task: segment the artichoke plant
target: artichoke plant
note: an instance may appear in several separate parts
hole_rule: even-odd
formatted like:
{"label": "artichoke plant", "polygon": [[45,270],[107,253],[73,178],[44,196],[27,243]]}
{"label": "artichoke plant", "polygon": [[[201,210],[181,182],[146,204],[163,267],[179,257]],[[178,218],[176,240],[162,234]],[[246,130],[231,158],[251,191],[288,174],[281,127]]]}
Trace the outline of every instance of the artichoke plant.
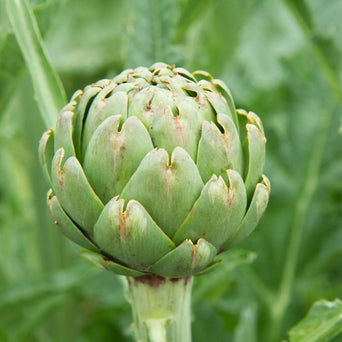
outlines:
{"label": "artichoke plant", "polygon": [[256,114],[242,110],[236,110],[230,93],[224,82],[212,78],[209,73],[202,71],[191,73],[182,68],[156,63],[149,68],[139,67],[133,70],[126,70],[111,80],[102,80],[76,92],[62,110],[54,130],[50,129],[43,136],[40,143],[40,160],[51,188],[48,194],[48,205],[56,224],[67,237],[89,251],[86,255],[104,268],[118,274],[140,279],[155,278],[184,278],[206,272],[216,265],[215,256],[239,243],[253,231],[267,206],[270,187],[268,180],[263,174],[266,141],[261,121]]}

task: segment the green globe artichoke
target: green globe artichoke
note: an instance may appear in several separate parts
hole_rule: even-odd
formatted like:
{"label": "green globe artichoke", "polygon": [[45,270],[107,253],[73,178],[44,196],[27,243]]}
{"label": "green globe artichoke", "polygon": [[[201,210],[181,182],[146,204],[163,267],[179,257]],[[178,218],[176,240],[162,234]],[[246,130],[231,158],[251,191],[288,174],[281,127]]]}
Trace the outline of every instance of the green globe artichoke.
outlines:
{"label": "green globe artichoke", "polygon": [[158,63],[148,68],[140,67],[133,70],[126,70],[112,80],[102,80],[76,92],[61,112],[55,129],[47,131],[42,137],[39,149],[41,163],[52,188],[48,194],[48,205],[57,225],[66,236],[89,251],[85,254],[102,267],[119,274],[128,276],[157,275],[173,278],[184,277],[203,273],[215,265],[215,257],[220,253],[239,243],[253,231],[267,206],[270,188],[269,182],[263,174],[266,141],[261,121],[256,114],[236,109],[229,91],[222,81],[214,79],[207,72],[199,71],[192,74],[185,69]]}

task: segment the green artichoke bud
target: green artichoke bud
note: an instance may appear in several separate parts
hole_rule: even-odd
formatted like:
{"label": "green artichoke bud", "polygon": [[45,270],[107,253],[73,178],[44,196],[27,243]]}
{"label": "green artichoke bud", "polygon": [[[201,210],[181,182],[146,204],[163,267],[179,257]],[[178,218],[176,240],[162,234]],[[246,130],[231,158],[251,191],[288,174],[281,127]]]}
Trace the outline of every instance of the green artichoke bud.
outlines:
{"label": "green artichoke bud", "polygon": [[89,251],[86,255],[104,268],[121,275],[134,276],[153,274],[171,278],[184,277],[203,273],[213,267],[217,255],[240,242],[254,230],[267,205],[270,188],[268,180],[263,174],[266,141],[261,121],[256,114],[236,109],[229,91],[222,81],[214,79],[207,72],[199,71],[192,74],[185,69],[158,63],[148,68],[140,67],[133,70],[126,70],[112,80],[102,80],[75,93],[70,102],[63,108],[54,130],[46,131],[40,142],[40,161],[52,188],[48,194],[48,205],[57,225],[66,236]]}

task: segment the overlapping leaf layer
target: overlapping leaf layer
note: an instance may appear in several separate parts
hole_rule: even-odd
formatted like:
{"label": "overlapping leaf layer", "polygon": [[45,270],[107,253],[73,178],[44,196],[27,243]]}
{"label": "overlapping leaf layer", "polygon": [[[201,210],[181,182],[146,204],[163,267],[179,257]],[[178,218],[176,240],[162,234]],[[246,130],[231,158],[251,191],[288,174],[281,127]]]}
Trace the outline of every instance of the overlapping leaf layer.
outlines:
{"label": "overlapping leaf layer", "polygon": [[74,94],[69,104],[64,107],[54,130],[50,130],[43,135],[40,145],[40,160],[52,188],[48,194],[48,204],[57,225],[66,236],[89,251],[84,254],[108,270],[124,275],[137,276],[151,273],[167,277],[183,277],[202,273],[214,265],[216,256],[242,240],[254,230],[267,205],[270,187],[268,180],[263,174],[266,141],[261,121],[256,114],[235,109],[233,100],[228,89],[222,81],[214,79],[207,72],[199,71],[192,74],[183,68],[158,63],[148,68],[140,67],[134,70],[126,70],[112,80],[102,80]]}

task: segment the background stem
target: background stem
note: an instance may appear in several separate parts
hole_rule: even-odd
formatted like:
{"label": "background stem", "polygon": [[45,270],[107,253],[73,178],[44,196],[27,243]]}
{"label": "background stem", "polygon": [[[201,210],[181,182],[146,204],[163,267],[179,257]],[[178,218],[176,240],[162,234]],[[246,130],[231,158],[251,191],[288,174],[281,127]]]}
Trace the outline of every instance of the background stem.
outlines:
{"label": "background stem", "polygon": [[[286,254],[283,272],[277,295],[270,307],[270,313],[272,322],[269,337],[270,342],[278,340],[281,330],[285,314],[291,298],[293,285],[305,226],[306,215],[318,184],[321,165],[325,146],[329,131],[333,110],[329,108],[320,118],[316,135],[313,144],[312,153],[309,162],[302,189],[300,193],[295,207],[293,223],[291,229],[290,237]],[[320,45],[315,38],[315,27],[309,11],[304,1],[300,0],[283,0],[310,45],[312,52],[324,75],[327,83],[335,97],[341,108],[342,106],[342,88],[338,76],[333,67],[329,61],[329,52]]]}
{"label": "background stem", "polygon": [[50,128],[54,127],[58,114],[64,104],[67,103],[63,86],[59,78],[47,56],[35,17],[31,9],[26,0],[7,0],[7,8],[8,16],[12,25],[14,32],[30,73],[34,89],[35,96],[40,112],[45,124],[46,128]]}

